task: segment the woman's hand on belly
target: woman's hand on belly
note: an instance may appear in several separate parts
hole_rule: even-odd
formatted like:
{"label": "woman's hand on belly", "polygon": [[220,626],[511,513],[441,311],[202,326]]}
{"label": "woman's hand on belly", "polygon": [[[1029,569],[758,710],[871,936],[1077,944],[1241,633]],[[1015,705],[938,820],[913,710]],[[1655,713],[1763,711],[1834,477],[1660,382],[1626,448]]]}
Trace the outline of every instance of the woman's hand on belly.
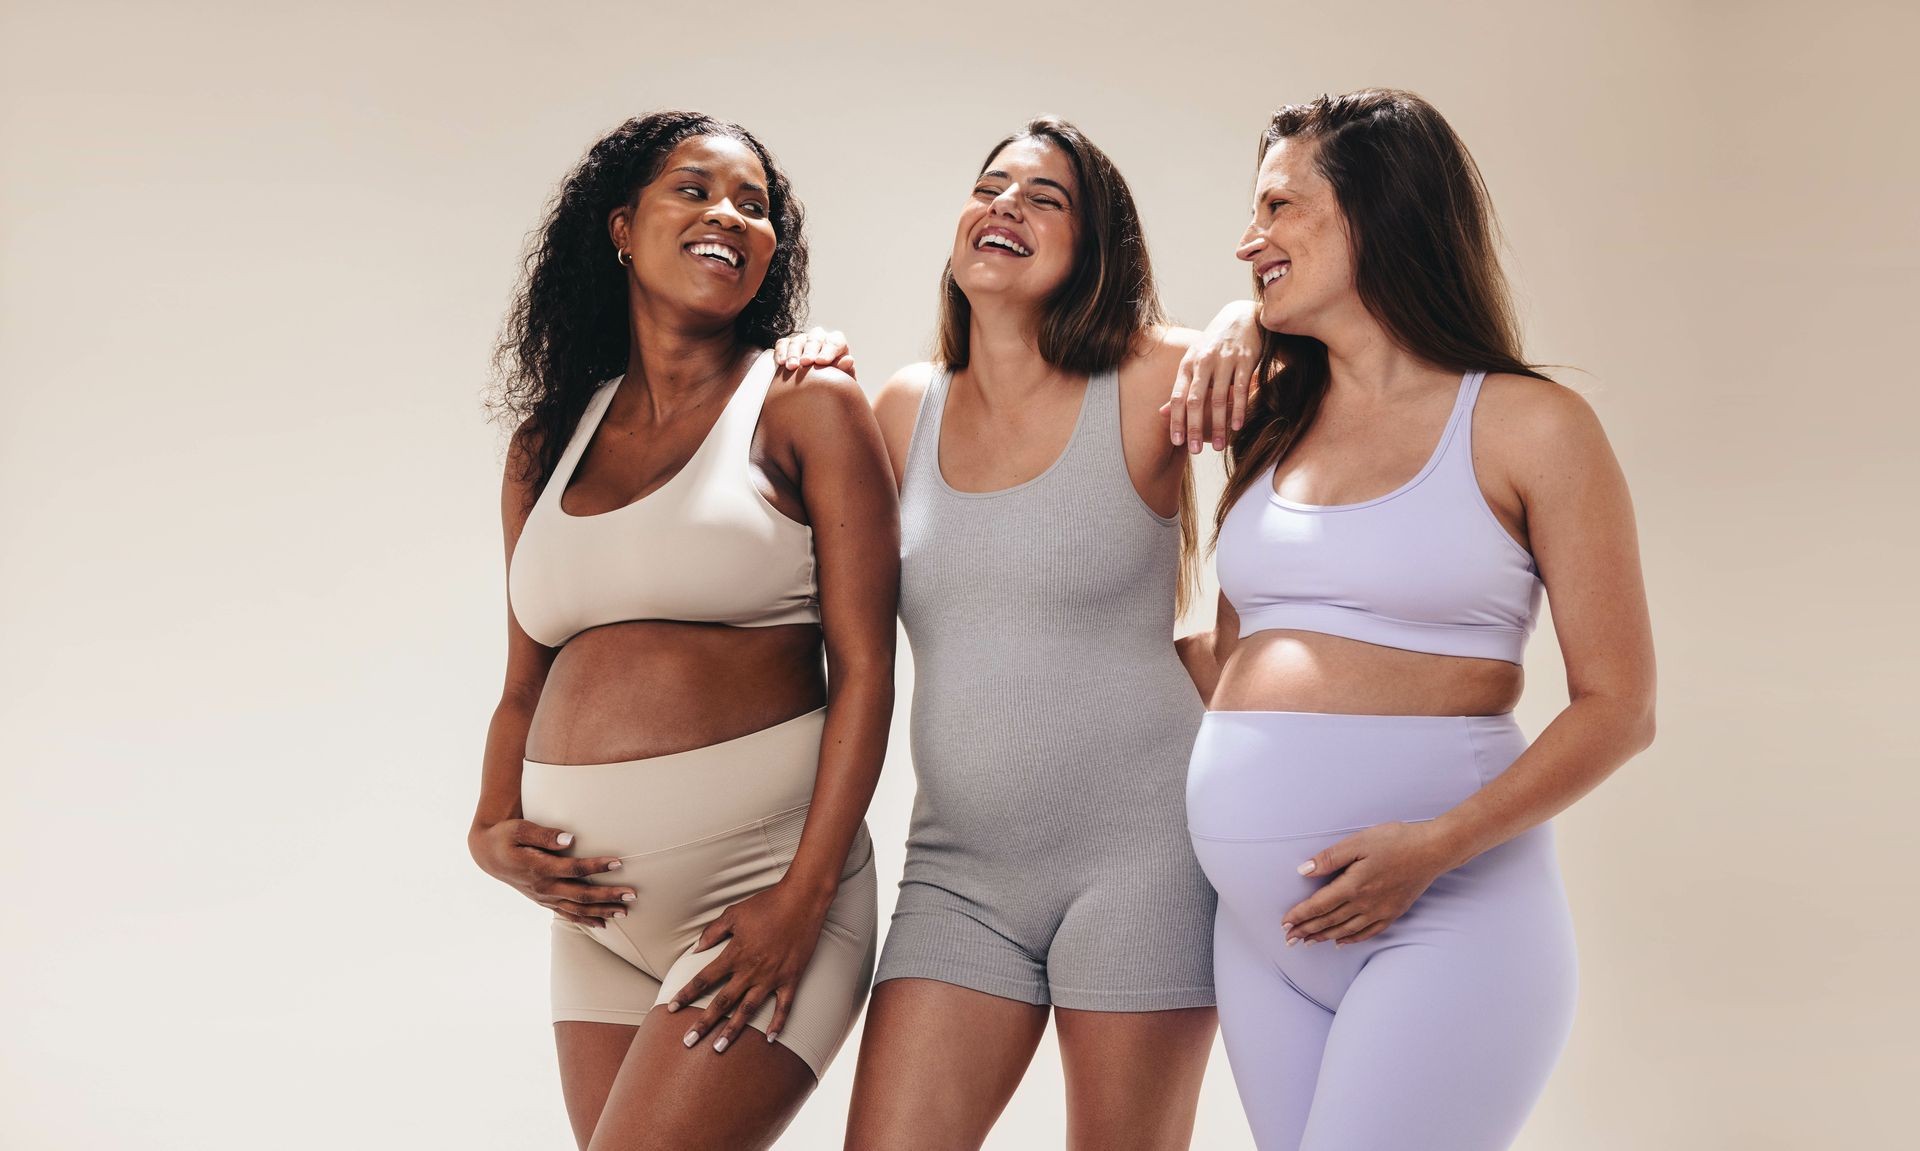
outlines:
{"label": "woman's hand on belly", "polygon": [[561,854],[572,844],[572,834],[523,819],[504,819],[469,834],[470,853],[483,870],[569,922],[599,928],[609,919],[626,917],[626,906],[636,899],[635,889],[590,883],[585,877],[619,869],[620,859],[613,857],[574,858]]}
{"label": "woman's hand on belly", "polygon": [[1342,839],[1301,863],[1299,871],[1313,879],[1332,877],[1320,889],[1285,912],[1283,923],[1289,947],[1300,941],[1356,943],[1376,936],[1401,917],[1448,867],[1448,854],[1431,822],[1413,823],[1392,822],[1371,827]]}
{"label": "woman's hand on belly", "polygon": [[795,989],[815,950],[829,905],[783,881],[725,909],[702,933],[695,948],[703,951],[728,940],[728,946],[677,993],[669,1005],[670,1013],[710,992],[715,996],[705,1011],[694,1021],[684,1040],[689,1048],[715,1028],[714,1050],[724,1052],[770,997],[776,1005],[766,1033],[769,1043],[779,1034],[790,1011]]}

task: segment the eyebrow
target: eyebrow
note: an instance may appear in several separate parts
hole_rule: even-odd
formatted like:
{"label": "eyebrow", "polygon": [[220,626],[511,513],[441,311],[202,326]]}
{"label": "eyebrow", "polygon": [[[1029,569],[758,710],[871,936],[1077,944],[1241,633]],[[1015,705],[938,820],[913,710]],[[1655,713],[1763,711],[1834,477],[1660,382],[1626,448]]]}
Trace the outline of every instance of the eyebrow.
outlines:
{"label": "eyebrow", "polygon": [[[703,179],[710,180],[714,179],[713,173],[707,169],[693,165],[683,165],[670,170],[674,172],[687,172]],[[747,190],[764,194],[767,190],[762,186],[751,181],[742,181],[740,187]]]}
{"label": "eyebrow", "polygon": [[[1034,184],[1049,186],[1059,190],[1062,196],[1071,204],[1073,198],[1067,187],[1059,182],[1048,178],[1035,176],[1027,182]],[[982,173],[980,178],[995,177],[1004,180],[1011,180],[1009,173],[1001,170],[991,170]]]}

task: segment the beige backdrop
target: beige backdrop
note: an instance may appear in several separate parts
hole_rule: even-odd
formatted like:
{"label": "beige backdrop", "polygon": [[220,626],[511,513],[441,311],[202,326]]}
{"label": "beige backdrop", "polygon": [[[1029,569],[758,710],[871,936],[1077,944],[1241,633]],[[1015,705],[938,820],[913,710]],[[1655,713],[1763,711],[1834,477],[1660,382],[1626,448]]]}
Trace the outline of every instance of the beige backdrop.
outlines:
{"label": "beige backdrop", "polygon": [[[1913,722],[1914,388],[1908,348],[1920,263],[1910,66],[1920,20],[1899,4],[1480,3],[975,5],[941,15],[913,5],[9,3],[0,14],[0,710],[5,924],[0,930],[0,1143],[9,1148],[560,1147],[566,1140],[545,1012],[543,913],[473,869],[462,846],[502,658],[502,571],[495,511],[500,442],[478,405],[521,242],[558,178],[599,133],[637,111],[689,105],[749,124],[787,163],[812,215],[815,318],[852,334],[869,386],[924,348],[953,218],[988,144],[1034,112],[1078,119],[1134,182],[1170,308],[1195,323],[1246,285],[1230,251],[1244,219],[1255,136],[1273,105],[1373,83],[1411,87],[1438,103],[1476,152],[1503,217],[1532,352],[1593,398],[1638,498],[1662,666],[1661,731],[1656,747],[1561,820],[1563,863],[1580,930],[1584,987],[1574,1040],[1521,1145],[1531,1151],[1906,1147],[1917,1028],[1908,809],[1920,798]],[[1048,1043],[990,1146],[1060,1145],[1059,1063]],[[889,906],[913,787],[899,726],[872,818]],[[836,1148],[853,1061],[843,1056],[782,1146]],[[1196,1146],[1250,1147],[1223,1055],[1215,1052]],[[1535,732],[1565,700],[1556,648],[1543,628],[1522,721]]]}

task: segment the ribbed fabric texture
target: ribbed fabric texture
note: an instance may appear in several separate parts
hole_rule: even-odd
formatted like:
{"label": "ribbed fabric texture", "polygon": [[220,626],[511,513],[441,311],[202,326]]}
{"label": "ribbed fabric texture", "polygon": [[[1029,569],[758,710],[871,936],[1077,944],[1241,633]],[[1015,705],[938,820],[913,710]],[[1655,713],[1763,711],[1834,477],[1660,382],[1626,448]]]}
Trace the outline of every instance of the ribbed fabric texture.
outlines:
{"label": "ribbed fabric texture", "polygon": [[1178,555],[1178,519],[1157,516],[1141,500],[1127,471],[1120,433],[1117,376],[1109,372],[1090,381],[1072,437],[1054,465],[1027,483],[992,493],[960,493],[944,482],[937,456],[949,376],[941,370],[927,388],[912,441],[902,494],[902,615],[916,665],[910,740],[918,785],[901,893],[879,978],[930,977],[1003,996],[1090,1010],[1148,1010],[1211,1004],[1211,891],[1194,857],[1185,824],[1185,772],[1204,707],[1172,646]]}

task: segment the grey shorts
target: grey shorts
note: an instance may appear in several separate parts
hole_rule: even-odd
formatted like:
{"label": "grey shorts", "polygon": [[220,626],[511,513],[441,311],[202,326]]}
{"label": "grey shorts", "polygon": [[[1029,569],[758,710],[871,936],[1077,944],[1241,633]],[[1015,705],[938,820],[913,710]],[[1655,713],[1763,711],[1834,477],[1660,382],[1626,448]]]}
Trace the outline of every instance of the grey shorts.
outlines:
{"label": "grey shorts", "polygon": [[876,974],[876,982],[904,978],[930,979],[1022,1002],[1088,1011],[1145,1012],[1214,1005],[1212,942],[1215,897],[1186,841],[1156,851],[1099,861],[1081,859],[999,875],[998,882],[929,878],[925,860],[914,860],[912,849]]}

